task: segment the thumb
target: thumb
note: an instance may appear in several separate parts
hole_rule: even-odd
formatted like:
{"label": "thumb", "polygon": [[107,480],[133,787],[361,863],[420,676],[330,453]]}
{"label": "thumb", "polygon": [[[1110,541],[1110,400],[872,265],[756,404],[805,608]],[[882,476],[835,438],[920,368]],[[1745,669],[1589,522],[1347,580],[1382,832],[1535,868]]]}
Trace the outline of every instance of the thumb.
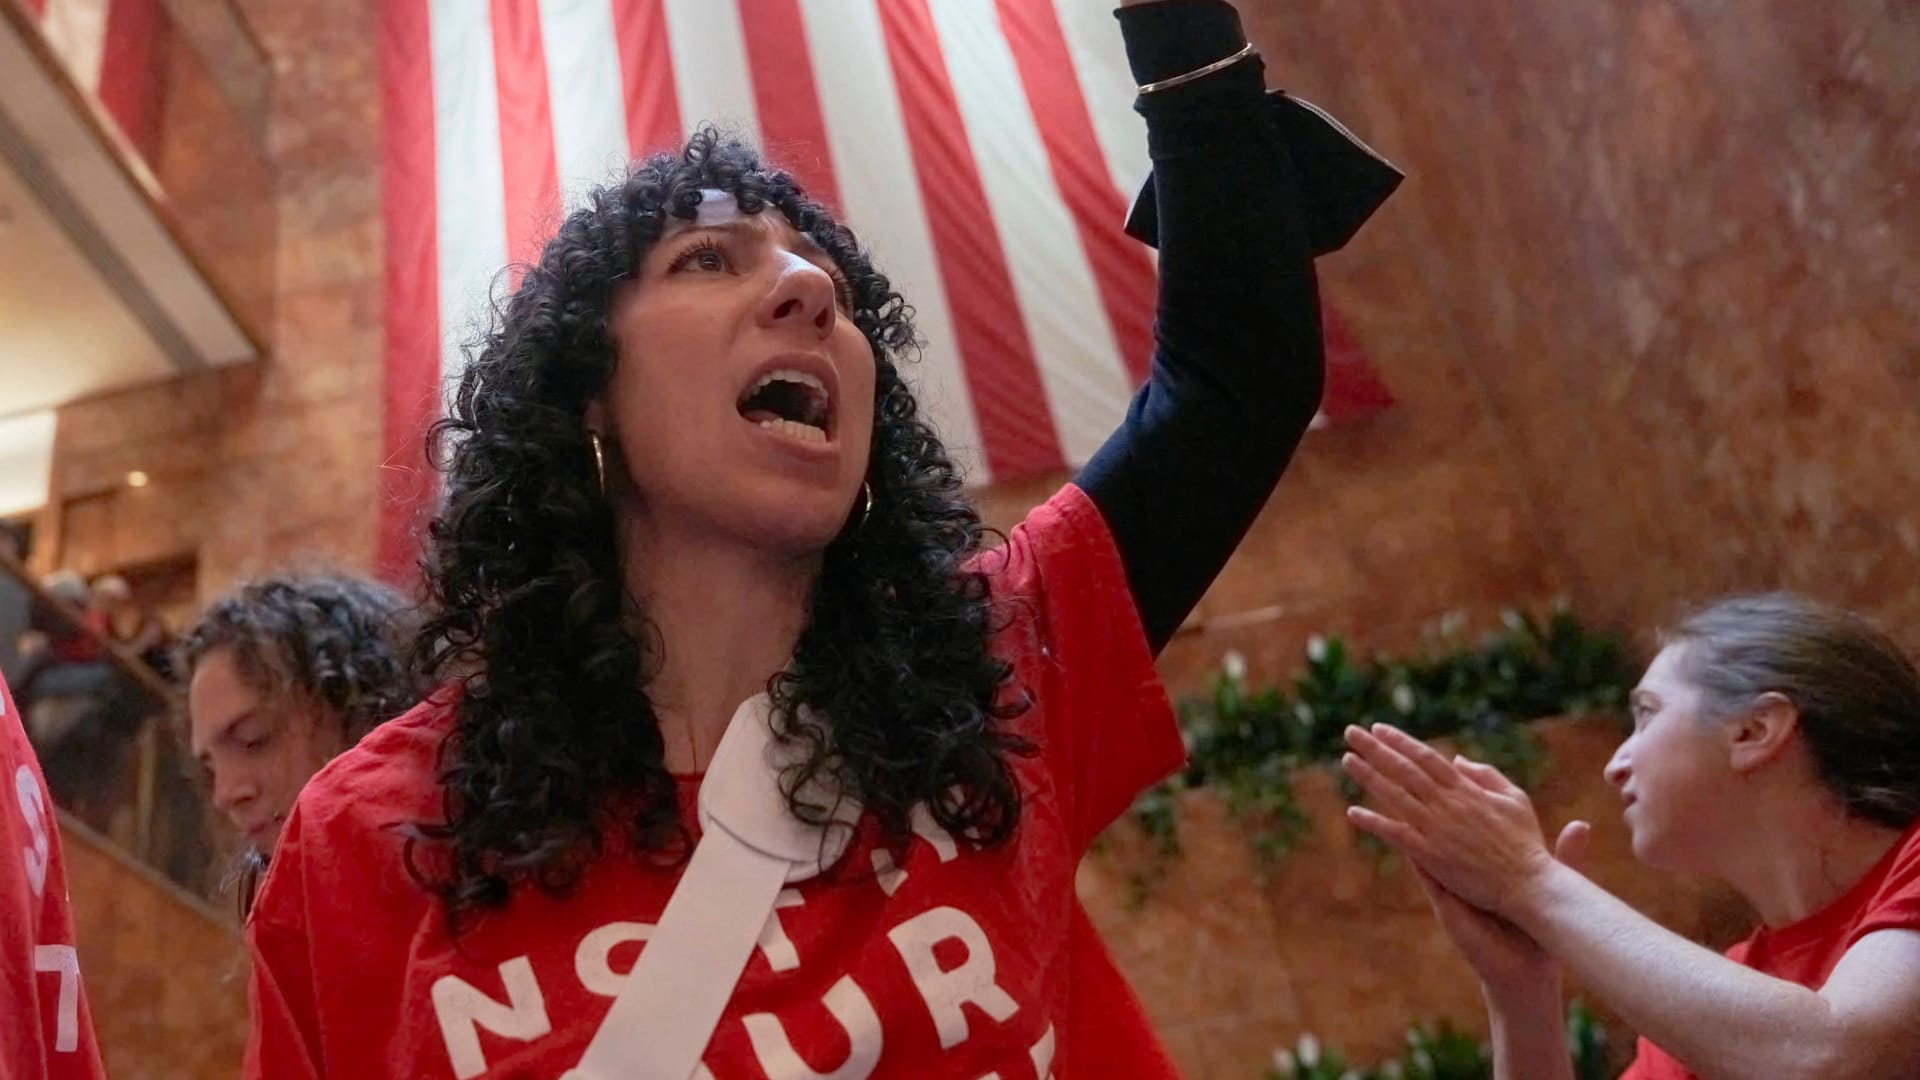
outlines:
{"label": "thumb", "polygon": [[1555,855],[1558,860],[1572,869],[1580,870],[1587,859],[1591,830],[1590,824],[1582,820],[1576,820],[1568,823],[1559,834],[1555,844]]}

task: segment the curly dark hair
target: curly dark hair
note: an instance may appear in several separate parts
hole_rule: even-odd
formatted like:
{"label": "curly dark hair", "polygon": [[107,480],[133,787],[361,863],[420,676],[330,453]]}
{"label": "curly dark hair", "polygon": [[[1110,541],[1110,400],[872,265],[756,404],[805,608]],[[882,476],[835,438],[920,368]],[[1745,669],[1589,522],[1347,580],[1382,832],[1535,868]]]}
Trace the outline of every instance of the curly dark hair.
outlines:
{"label": "curly dark hair", "polygon": [[[375,581],[331,571],[276,575],[248,582],[212,603],[185,636],[180,651],[188,680],[212,651],[230,647],[242,680],[264,694],[291,695],[314,703],[339,720],[345,745],[356,743],[376,725],[411,708],[420,698],[425,684],[407,654],[417,627],[416,610],[401,593]],[[236,895],[240,920],[245,921],[268,861],[264,854],[249,846],[236,853],[221,886]],[[185,721],[181,718],[177,735],[186,750]]]}
{"label": "curly dark hair", "polygon": [[407,655],[414,631],[413,608],[403,595],[377,582],[331,571],[273,576],[251,581],[210,604],[185,637],[182,652],[188,678],[211,651],[231,647],[242,679],[264,693],[292,693],[316,703],[340,720],[346,743],[356,742],[377,724],[409,709],[420,699],[422,683]]}
{"label": "curly dark hair", "polygon": [[[967,566],[984,533],[944,447],[924,419],[896,364],[918,354],[911,310],[843,227],[786,172],[763,165],[753,147],[708,128],[696,132],[679,152],[641,161],[567,217],[473,348],[446,416],[430,432],[429,455],[448,476],[445,504],[431,526],[422,570],[433,615],[421,630],[417,655],[428,675],[462,682],[455,725],[441,749],[444,821],[403,823],[408,871],[445,901],[449,920],[504,904],[516,881],[564,894],[601,847],[609,823],[651,859],[684,858],[687,836],[647,687],[661,643],[626,587],[609,504],[596,490],[583,412],[607,384],[618,354],[607,328],[616,293],[672,218],[693,219],[704,188],[732,193],[743,213],[774,208],[829,255],[851,287],[852,320],[869,342],[877,367],[867,514],[829,544],[792,665],[769,679],[777,736],[803,752],[781,780],[793,813],[817,824],[831,813],[799,795],[811,778],[828,777],[872,812],[887,837],[905,838],[913,806],[924,803],[941,826],[983,845],[1001,844],[1015,829],[1021,802],[1009,759],[1033,749],[1006,724],[1029,706],[1007,663],[988,651],[995,620],[985,576]],[[810,719],[801,706],[833,719],[829,726]]]}

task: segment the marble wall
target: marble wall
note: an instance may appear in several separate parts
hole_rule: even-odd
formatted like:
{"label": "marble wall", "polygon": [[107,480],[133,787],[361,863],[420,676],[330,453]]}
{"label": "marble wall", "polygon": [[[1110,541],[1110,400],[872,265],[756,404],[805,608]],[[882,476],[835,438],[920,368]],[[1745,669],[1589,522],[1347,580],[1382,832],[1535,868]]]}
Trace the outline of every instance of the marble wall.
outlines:
{"label": "marble wall", "polygon": [[[1244,5],[1277,82],[1331,105],[1410,173],[1410,181],[1355,254],[1328,260],[1328,285],[1405,407],[1407,426],[1430,434],[1465,422],[1450,414],[1464,407],[1493,432],[1494,463],[1457,444],[1442,454],[1523,507],[1545,577],[1598,617],[1640,627],[1670,615],[1675,605],[1726,590],[1783,585],[1862,607],[1920,648],[1920,591],[1910,587],[1920,544],[1920,352],[1919,203],[1911,189],[1920,169],[1920,9],[1898,0],[1726,4],[1703,0],[1627,0],[1606,4],[1355,5],[1312,1]],[[1457,539],[1438,563],[1491,556],[1489,506],[1441,483],[1394,509],[1384,528],[1451,530]],[[1416,558],[1395,585],[1429,576],[1434,562]],[[1346,449],[1330,442],[1310,447],[1310,460]]]}
{"label": "marble wall", "polygon": [[246,959],[239,933],[234,924],[120,855],[117,849],[86,829],[63,822],[61,844],[75,916],[78,955],[98,1038],[109,1074],[119,1080],[230,1080],[238,1075],[247,1030]]}
{"label": "marble wall", "polygon": [[[274,59],[275,79],[268,145],[277,201],[278,242],[272,282],[272,339],[265,359],[242,370],[205,374],[79,403],[62,410],[56,440],[55,499],[89,498],[100,506],[77,523],[94,531],[74,537],[53,508],[43,520],[47,562],[68,547],[75,562],[182,554],[198,556],[202,596],[212,596],[247,575],[293,560],[366,566],[372,557],[381,439],[380,387],[382,287],[375,13],[372,3],[256,3],[241,6]],[[117,490],[128,469],[147,471],[152,482],[140,490]]]}

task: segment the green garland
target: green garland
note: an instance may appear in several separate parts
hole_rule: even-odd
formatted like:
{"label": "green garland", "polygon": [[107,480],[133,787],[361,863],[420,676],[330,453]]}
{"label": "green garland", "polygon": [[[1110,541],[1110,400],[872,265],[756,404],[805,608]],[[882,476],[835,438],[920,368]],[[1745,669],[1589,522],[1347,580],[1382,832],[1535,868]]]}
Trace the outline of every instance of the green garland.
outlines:
{"label": "green garland", "polygon": [[[1407,1033],[1408,1053],[1369,1069],[1349,1068],[1338,1050],[1321,1048],[1313,1036],[1303,1036],[1293,1049],[1276,1052],[1274,1066],[1264,1074],[1264,1080],[1492,1080],[1494,1073],[1490,1049],[1482,1042],[1443,1023],[1435,1031],[1418,1024]],[[1605,1032],[1582,1002],[1574,1001],[1569,1009],[1567,1021],[1568,1048],[1576,1080],[1609,1080],[1616,1075],[1610,1064]]]}
{"label": "green garland", "polygon": [[[1501,626],[1472,645],[1461,640],[1462,616],[1443,618],[1427,652],[1407,659],[1378,655],[1356,663],[1342,638],[1316,636],[1308,643],[1306,667],[1287,688],[1248,689],[1244,682],[1244,661],[1230,652],[1209,696],[1183,700],[1179,710],[1190,758],[1184,773],[1144,793],[1131,815],[1152,841],[1157,860],[1133,879],[1136,900],[1144,900],[1181,851],[1175,804],[1181,792],[1206,785],[1221,793],[1232,816],[1252,826],[1251,841],[1264,866],[1292,849],[1311,828],[1291,789],[1292,773],[1302,767],[1338,759],[1343,749],[1342,733],[1348,725],[1389,722],[1422,739],[1450,737],[1469,755],[1492,764],[1528,788],[1538,777],[1542,748],[1526,722],[1551,716],[1620,711],[1628,688],[1628,658],[1618,635],[1589,630],[1561,603],[1544,620],[1514,610],[1502,614]],[[1351,802],[1359,794],[1343,776],[1341,787]]]}

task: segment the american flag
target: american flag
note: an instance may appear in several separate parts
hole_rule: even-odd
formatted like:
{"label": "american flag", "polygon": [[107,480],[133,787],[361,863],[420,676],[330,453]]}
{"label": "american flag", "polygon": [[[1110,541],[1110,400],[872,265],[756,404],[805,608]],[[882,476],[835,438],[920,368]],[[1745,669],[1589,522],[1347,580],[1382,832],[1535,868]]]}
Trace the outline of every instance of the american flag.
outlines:
{"label": "american flag", "polygon": [[23,0],[27,13],[37,21],[41,34],[78,86],[93,95],[123,135],[144,159],[154,153],[163,102],[160,94],[170,25],[161,0]]}
{"label": "american flag", "polygon": [[[849,223],[917,312],[925,360],[908,372],[926,409],[974,483],[1019,479],[1081,463],[1105,440],[1148,367],[1156,284],[1152,252],[1122,233],[1127,206],[1148,171],[1145,140],[1112,6],[1092,0],[381,0],[380,51],[385,127],[387,479],[380,532],[382,565],[401,566],[430,486],[419,471],[421,432],[441,407],[441,392],[510,262],[533,259],[571,200],[634,157],[677,147],[689,129],[709,121],[752,139]],[[1329,311],[1329,388],[1321,418],[1335,421],[1385,405],[1387,395]]]}

